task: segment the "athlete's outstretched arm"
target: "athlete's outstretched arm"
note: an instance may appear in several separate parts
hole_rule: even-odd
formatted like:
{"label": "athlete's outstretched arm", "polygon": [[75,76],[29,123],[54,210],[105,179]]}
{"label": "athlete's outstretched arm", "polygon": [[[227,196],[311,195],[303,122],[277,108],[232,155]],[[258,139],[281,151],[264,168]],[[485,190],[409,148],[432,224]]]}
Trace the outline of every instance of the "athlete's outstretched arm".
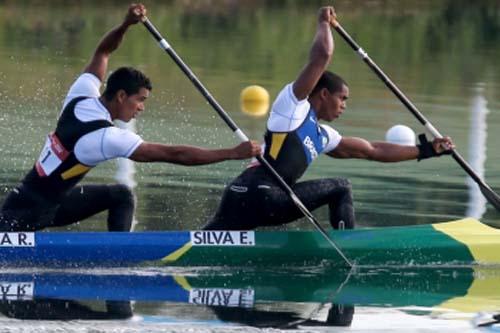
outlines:
{"label": "athlete's outstretched arm", "polygon": [[429,147],[426,147],[424,152],[422,145],[416,146],[406,146],[384,142],[370,142],[364,139],[356,137],[343,137],[337,147],[332,151],[326,154],[332,157],[337,158],[355,158],[371,160],[382,162],[396,162],[415,159],[420,159],[437,156],[442,154],[455,146],[449,136],[441,139],[435,139],[432,143],[428,142]]}
{"label": "athlete's outstretched arm", "polygon": [[180,145],[168,145],[157,143],[143,142],[134,152],[129,159],[139,162],[166,162],[184,165],[201,165],[215,163],[227,160],[240,159],[247,159],[258,155],[262,152],[260,146],[255,140],[242,143],[235,147],[227,149],[207,149],[199,147]]}
{"label": "athlete's outstretched arm", "polygon": [[303,100],[310,94],[329,63],[333,54],[334,48],[334,43],[330,25],[335,22],[336,16],[335,11],[333,7],[322,7],[319,12],[318,17],[318,24],[316,34],[310,52],[309,60],[293,84],[293,92],[298,100]]}
{"label": "athlete's outstretched arm", "polygon": [[127,13],[122,23],[107,33],[99,43],[89,63],[84,70],[84,72],[92,73],[103,82],[107,69],[107,67],[110,54],[118,48],[122,41],[123,37],[129,26],[140,22],[141,18],[146,15],[146,8],[141,4],[134,4],[130,5]]}

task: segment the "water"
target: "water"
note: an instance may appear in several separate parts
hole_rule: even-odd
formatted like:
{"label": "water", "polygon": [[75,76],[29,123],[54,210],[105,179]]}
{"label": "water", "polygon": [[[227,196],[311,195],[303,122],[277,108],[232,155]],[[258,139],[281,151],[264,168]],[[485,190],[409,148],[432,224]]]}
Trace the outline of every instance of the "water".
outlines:
{"label": "water", "polygon": [[[500,7],[497,1],[408,1],[336,1],[339,19],[344,27],[443,134],[452,136],[460,152],[495,191],[500,190],[499,154],[495,144],[499,139],[500,35]],[[2,1],[0,5],[0,129],[2,140],[0,167],[0,192],[2,197],[24,176],[41,149],[43,135],[53,129],[66,90],[85,65],[101,35],[123,17],[125,5],[119,2],[104,1],[51,2],[50,6],[38,1]],[[319,1],[167,1],[149,1],[149,17],[246,134],[255,139],[261,139],[266,119],[252,119],[239,111],[239,92],[248,84],[264,85],[273,98],[284,84],[293,80],[305,62],[314,32]],[[474,216],[489,224],[499,226],[498,213],[479,196],[475,185],[470,183],[462,169],[449,157],[416,162],[386,164],[357,160],[333,160],[322,156],[308,171],[304,179],[341,176],[352,179],[358,223],[360,227],[423,224]],[[176,144],[190,144],[212,147],[232,146],[238,142],[197,91],[142,27],[137,26],[130,31],[121,47],[111,58],[110,69],[123,65],[133,65],[146,72],[152,79],[154,88],[145,113],[134,125],[145,140]],[[196,229],[203,225],[216,207],[224,185],[241,171],[245,162],[229,162],[194,168],[160,164],[130,164],[120,161],[106,163],[93,170],[86,179],[86,183],[112,182],[117,178],[132,184],[138,198],[135,230]],[[336,48],[331,69],[344,77],[350,85],[351,96],[346,114],[332,124],[344,135],[363,137],[370,140],[383,140],[386,130],[395,124],[406,124],[420,134],[422,127],[343,41],[335,34]],[[357,306],[351,329],[358,330],[407,328],[409,320],[416,325],[414,330],[437,331],[470,330],[469,320],[482,309],[435,316],[433,310],[417,316],[392,304],[382,308],[379,303]],[[145,318],[129,322],[124,326],[122,321],[99,322],[103,331],[169,330],[249,330],[238,326],[225,327],[212,316],[180,324],[168,310],[172,304],[148,303],[137,312]],[[44,324],[48,331],[92,331],[97,325],[93,322],[77,321],[65,322],[57,321]],[[73,227],[69,230],[105,230],[104,216],[100,215]],[[28,331],[33,322],[2,319],[6,330]],[[283,227],[293,229],[311,229],[306,220]],[[176,313],[195,313],[199,307],[182,305]],[[326,220],[326,209],[313,212],[322,221]],[[421,301],[415,301],[416,311],[420,311]]]}
{"label": "water", "polygon": [[[45,320],[36,324],[60,331],[85,331],[90,327],[97,327],[97,331],[133,332],[142,330],[155,331],[176,331],[188,327],[195,331],[224,331],[281,329],[320,332],[332,327],[365,331],[376,329],[399,331],[403,328],[449,331],[459,328],[464,331],[471,330],[474,323],[486,322],[489,311],[496,310],[500,296],[492,287],[498,284],[499,271],[491,268],[369,268],[358,268],[352,271],[335,270],[324,267],[302,267],[293,269],[270,270],[210,268],[185,269],[177,268],[67,270],[63,272],[56,270],[41,271],[10,269],[0,273],[0,282],[4,299],[0,303],[0,310],[6,317],[28,320]],[[0,318],[4,327],[13,330],[31,331],[25,325],[30,322]],[[389,326],[381,317],[392,322]],[[62,324],[54,320],[66,320]]]}

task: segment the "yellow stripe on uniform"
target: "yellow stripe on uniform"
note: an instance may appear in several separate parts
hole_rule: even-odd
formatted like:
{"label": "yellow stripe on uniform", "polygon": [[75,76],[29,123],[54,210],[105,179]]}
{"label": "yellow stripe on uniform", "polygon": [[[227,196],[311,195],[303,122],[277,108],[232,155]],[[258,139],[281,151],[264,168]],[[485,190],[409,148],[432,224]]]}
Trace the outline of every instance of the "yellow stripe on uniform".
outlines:
{"label": "yellow stripe on uniform", "polygon": [[273,133],[272,136],[270,151],[270,156],[274,159],[276,159],[285,139],[287,135],[287,133]]}
{"label": "yellow stripe on uniform", "polygon": [[177,250],[168,255],[161,259],[162,262],[173,262],[177,260],[188,251],[189,251],[192,246],[191,241],[187,242],[187,243]]}
{"label": "yellow stripe on uniform", "polygon": [[467,218],[453,222],[440,224],[433,224],[433,228],[445,234],[462,243],[468,248],[475,260],[475,261],[483,264],[492,263],[498,263],[500,260],[500,230],[488,226],[472,218]]}
{"label": "yellow stripe on uniform", "polygon": [[62,179],[66,180],[80,175],[89,171],[90,169],[90,167],[82,165],[83,164],[76,164],[76,165],[61,174]]}

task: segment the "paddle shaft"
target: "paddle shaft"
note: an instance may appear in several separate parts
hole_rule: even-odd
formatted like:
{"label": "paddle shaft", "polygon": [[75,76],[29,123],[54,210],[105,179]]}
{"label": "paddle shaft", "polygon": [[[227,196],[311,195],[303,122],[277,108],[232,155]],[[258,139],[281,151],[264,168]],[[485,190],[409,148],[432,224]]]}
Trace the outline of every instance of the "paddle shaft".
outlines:
{"label": "paddle shaft", "polygon": [[[440,138],[444,137],[440,133],[405,95],[392,81],[377,65],[368,55],[344,29],[338,22],[332,26],[339,34],[374,72],[418,120],[435,138]],[[481,191],[488,201],[498,210],[500,210],[500,198],[484,181],[455,149],[453,149],[451,154],[454,159],[478,185]]]}
{"label": "paddle shaft", "polygon": [[[250,140],[229,116],[190,69],[177,54],[166,40],[162,36],[153,24],[145,17],[142,22],[147,29],[157,41],[162,49],[164,49],[168,54],[215,110],[228,126],[243,143]],[[353,265],[315,218],[309,211],[289,186],[269,163],[266,159],[259,155],[256,158],[273,176],[280,185],[287,193],[297,207],[303,214],[315,227],[329,243],[339,254],[352,269]]]}

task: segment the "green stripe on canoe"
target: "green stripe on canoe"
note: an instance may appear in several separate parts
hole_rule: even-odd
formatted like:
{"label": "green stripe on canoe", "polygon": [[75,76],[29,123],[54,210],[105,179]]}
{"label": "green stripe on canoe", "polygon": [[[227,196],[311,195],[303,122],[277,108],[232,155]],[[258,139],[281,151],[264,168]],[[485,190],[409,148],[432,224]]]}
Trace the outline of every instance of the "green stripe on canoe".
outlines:
{"label": "green stripe on canoe", "polygon": [[[349,259],[357,265],[378,266],[419,266],[448,265],[474,265],[476,259],[470,250],[473,246],[473,242],[481,242],[481,237],[487,237],[492,248],[500,248],[500,244],[494,244],[494,239],[498,231],[489,227],[481,227],[481,232],[474,241],[469,241],[467,245],[456,237],[458,230],[470,230],[473,223],[484,226],[474,219],[466,219],[458,221],[450,222],[440,224],[396,227],[373,228],[339,231],[331,231],[330,235],[343,251]],[[236,247],[214,246],[193,246],[169,265],[179,265],[234,266],[241,265],[301,266],[324,264],[334,266],[345,266],[344,262],[333,248],[318,232],[312,231],[270,232],[260,231],[255,233],[255,246]],[[500,251],[495,251],[484,262],[489,264],[500,263]],[[455,233],[449,231],[454,229]]]}

